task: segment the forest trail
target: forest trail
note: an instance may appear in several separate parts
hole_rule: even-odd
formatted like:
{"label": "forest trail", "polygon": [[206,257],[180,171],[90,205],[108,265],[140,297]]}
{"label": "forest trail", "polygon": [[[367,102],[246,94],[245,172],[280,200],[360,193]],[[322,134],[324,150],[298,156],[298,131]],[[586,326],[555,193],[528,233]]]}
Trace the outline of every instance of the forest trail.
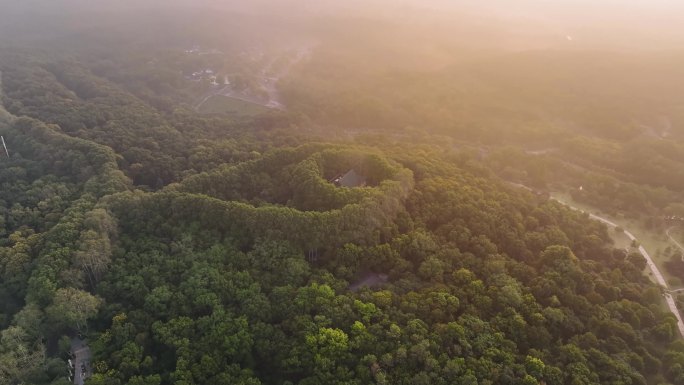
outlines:
{"label": "forest trail", "polygon": [[[674,314],[677,319],[677,325],[681,336],[684,337],[684,322],[674,300],[674,299],[668,290],[669,289],[666,281],[651,257],[643,246],[644,245],[639,245],[638,250],[645,259],[658,284],[663,287],[666,291],[664,294],[669,310]],[[592,219],[597,220],[613,228],[619,227],[617,224],[607,219],[591,213],[587,213]],[[630,232],[625,229],[624,233],[631,241],[638,241],[636,237]],[[585,212],[584,210],[579,209],[559,200],[551,198],[574,210]]]}

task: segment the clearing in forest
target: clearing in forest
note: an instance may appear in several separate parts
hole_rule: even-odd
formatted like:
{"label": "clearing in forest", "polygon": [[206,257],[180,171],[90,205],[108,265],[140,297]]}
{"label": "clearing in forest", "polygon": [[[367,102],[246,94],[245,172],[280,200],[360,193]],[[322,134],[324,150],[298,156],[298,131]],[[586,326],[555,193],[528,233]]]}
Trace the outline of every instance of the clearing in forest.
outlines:
{"label": "clearing in forest", "polygon": [[199,108],[199,112],[204,113],[211,113],[230,114],[244,116],[255,116],[269,111],[270,109],[261,105],[231,97],[220,95],[214,95],[204,102]]}

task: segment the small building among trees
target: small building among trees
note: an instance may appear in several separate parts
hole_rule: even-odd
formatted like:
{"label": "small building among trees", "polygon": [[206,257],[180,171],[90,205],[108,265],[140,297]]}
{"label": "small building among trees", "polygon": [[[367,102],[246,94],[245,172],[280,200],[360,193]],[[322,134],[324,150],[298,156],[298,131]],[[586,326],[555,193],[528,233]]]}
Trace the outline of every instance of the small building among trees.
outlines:
{"label": "small building among trees", "polygon": [[356,187],[364,187],[366,184],[366,178],[362,175],[358,174],[354,169],[350,169],[346,174],[337,176],[331,182],[338,187],[347,187],[351,188]]}

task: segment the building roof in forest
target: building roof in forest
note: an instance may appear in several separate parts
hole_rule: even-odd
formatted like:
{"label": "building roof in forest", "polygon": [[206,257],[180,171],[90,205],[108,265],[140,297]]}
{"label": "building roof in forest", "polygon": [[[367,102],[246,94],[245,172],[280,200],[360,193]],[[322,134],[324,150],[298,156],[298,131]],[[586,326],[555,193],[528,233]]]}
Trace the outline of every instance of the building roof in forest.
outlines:
{"label": "building roof in forest", "polygon": [[339,187],[361,187],[365,186],[366,182],[366,178],[355,171],[355,170],[351,169],[345,174],[341,176],[336,177],[332,182]]}

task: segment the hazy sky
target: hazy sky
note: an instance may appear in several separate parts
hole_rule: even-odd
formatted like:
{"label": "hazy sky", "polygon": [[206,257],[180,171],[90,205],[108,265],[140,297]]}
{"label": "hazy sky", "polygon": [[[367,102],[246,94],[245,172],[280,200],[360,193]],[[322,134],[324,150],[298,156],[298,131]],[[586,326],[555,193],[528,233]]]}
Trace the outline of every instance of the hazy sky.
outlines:
{"label": "hazy sky", "polygon": [[[484,23],[490,23],[494,20],[511,23],[513,29],[535,29],[539,32],[571,37],[577,44],[611,48],[641,48],[648,49],[671,48],[684,48],[684,1],[678,0],[426,0],[403,0],[394,3],[410,4],[415,7],[430,8],[443,12],[447,11],[472,13]],[[378,3],[388,3],[382,0],[377,0]]]}
{"label": "hazy sky", "polygon": [[455,24],[463,14],[476,15],[474,21],[480,18],[482,23],[510,22],[513,29],[538,28],[539,32],[563,36],[570,35],[580,43],[632,48],[640,46],[647,48],[657,48],[661,45],[669,47],[684,45],[684,24],[684,1],[680,0],[252,0],[248,2],[240,1],[214,0],[212,4],[248,5],[254,9],[271,10],[279,8],[283,12],[312,13],[323,12],[346,12],[363,15],[368,12],[380,17],[397,18],[419,18],[424,16],[419,10],[440,10],[432,13],[444,19],[453,14]]}
{"label": "hazy sky", "polygon": [[430,24],[437,21],[462,33],[458,28],[462,24],[480,25],[480,31],[490,27],[509,39],[513,48],[558,48],[546,42],[558,40],[559,45],[564,38],[581,48],[653,49],[668,48],[684,48],[684,1],[680,0],[121,0],[113,1],[73,0],[0,0],[0,28],[14,25],[24,28],[41,15],[49,15],[48,20],[56,25],[62,20],[57,15],[63,14],[65,24],[85,10],[107,12],[114,10],[129,12],[145,9],[153,14],[157,11],[168,11],[178,7],[198,9],[203,7],[227,9],[256,14],[297,18],[318,17],[344,17],[355,16],[386,19],[396,23]]}

